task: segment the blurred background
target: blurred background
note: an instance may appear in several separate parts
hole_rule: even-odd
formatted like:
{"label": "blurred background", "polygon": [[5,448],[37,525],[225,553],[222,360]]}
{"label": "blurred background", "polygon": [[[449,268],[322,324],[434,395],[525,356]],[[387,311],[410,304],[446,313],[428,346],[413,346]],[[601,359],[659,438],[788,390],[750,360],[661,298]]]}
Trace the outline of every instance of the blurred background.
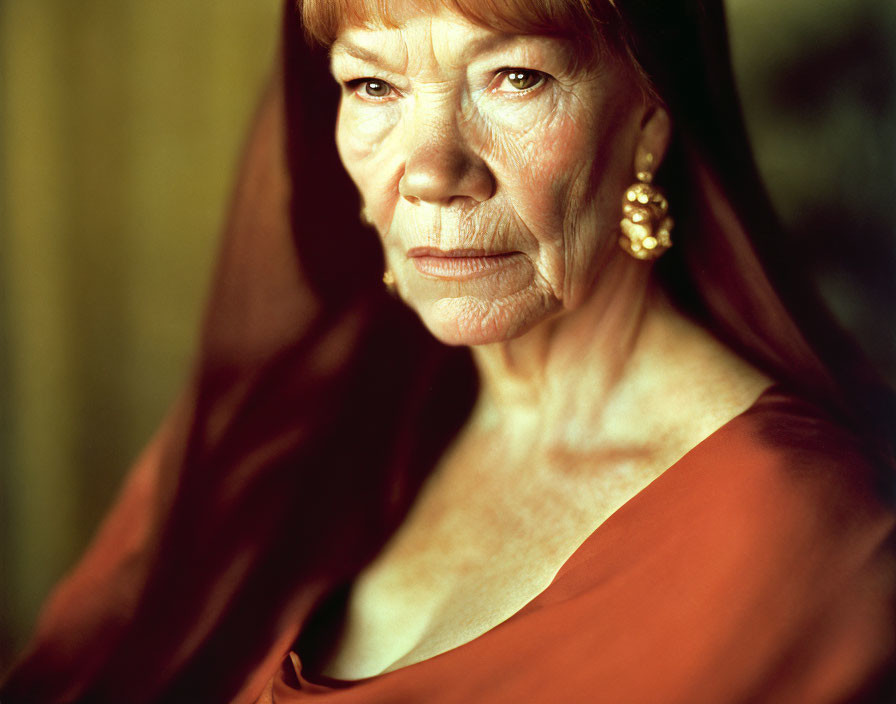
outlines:
{"label": "blurred background", "polygon": [[[128,467],[161,418],[188,371],[207,284],[244,133],[275,54],[280,0],[0,0],[0,670],[24,640],[48,591],[84,548]],[[804,248],[818,285],[837,315],[859,338],[884,373],[896,382],[896,315],[892,314],[896,275],[896,4],[892,0],[728,0],[735,66],[760,164],[783,220]]]}

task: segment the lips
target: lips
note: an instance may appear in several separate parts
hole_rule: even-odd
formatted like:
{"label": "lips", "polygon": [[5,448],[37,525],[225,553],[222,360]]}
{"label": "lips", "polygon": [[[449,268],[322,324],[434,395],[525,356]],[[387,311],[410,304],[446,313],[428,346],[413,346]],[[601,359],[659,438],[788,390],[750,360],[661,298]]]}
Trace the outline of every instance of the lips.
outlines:
{"label": "lips", "polygon": [[419,247],[408,250],[407,255],[419,273],[428,277],[447,280],[464,281],[492,274],[511,266],[524,256],[518,251],[489,251],[482,249],[462,249],[444,250],[428,247]]}

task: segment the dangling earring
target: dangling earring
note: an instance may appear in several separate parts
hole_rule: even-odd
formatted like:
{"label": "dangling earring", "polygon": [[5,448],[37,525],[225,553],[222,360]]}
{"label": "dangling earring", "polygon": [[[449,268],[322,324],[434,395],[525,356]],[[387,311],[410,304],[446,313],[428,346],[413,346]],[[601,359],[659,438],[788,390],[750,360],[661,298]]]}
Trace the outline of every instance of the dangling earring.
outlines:
{"label": "dangling earring", "polygon": [[[620,227],[623,234],[619,239],[620,246],[632,256],[640,260],[648,260],[657,259],[672,246],[670,233],[674,223],[668,215],[669,204],[662,192],[652,184],[653,173],[647,170],[637,172],[638,181],[626,191],[623,202],[624,217],[620,223]],[[647,162],[652,163],[652,155],[648,155]]]}
{"label": "dangling earring", "polygon": [[389,293],[394,296],[398,295],[396,282],[395,277],[391,269],[387,268],[383,274],[382,281],[386,288]]}

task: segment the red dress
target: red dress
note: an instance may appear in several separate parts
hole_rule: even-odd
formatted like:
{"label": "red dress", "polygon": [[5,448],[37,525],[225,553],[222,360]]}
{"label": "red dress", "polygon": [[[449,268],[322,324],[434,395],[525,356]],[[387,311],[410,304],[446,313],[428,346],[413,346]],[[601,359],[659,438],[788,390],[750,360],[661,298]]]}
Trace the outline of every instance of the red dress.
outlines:
{"label": "red dress", "polygon": [[617,511],[575,551],[547,589],[511,618],[470,642],[427,660],[358,682],[337,681],[303,672],[299,656],[291,651],[257,703],[261,704],[426,702],[432,704],[471,702],[579,702],[717,704],[740,702],[790,702],[794,704],[859,701],[890,701],[896,642],[896,561],[893,549],[895,513],[879,499],[874,473],[851,437],[807,405],[773,387],[749,409],[712,434]]}

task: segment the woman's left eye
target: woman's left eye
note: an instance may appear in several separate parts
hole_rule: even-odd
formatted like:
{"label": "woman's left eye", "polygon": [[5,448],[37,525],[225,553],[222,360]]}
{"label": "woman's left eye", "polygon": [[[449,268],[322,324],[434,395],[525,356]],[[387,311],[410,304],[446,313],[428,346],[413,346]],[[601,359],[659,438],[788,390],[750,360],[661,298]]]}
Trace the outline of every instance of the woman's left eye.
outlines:
{"label": "woman's left eye", "polygon": [[498,74],[498,80],[495,90],[499,92],[516,93],[521,93],[529,91],[543,84],[546,81],[547,75],[539,71],[528,69],[514,69],[505,69]]}

